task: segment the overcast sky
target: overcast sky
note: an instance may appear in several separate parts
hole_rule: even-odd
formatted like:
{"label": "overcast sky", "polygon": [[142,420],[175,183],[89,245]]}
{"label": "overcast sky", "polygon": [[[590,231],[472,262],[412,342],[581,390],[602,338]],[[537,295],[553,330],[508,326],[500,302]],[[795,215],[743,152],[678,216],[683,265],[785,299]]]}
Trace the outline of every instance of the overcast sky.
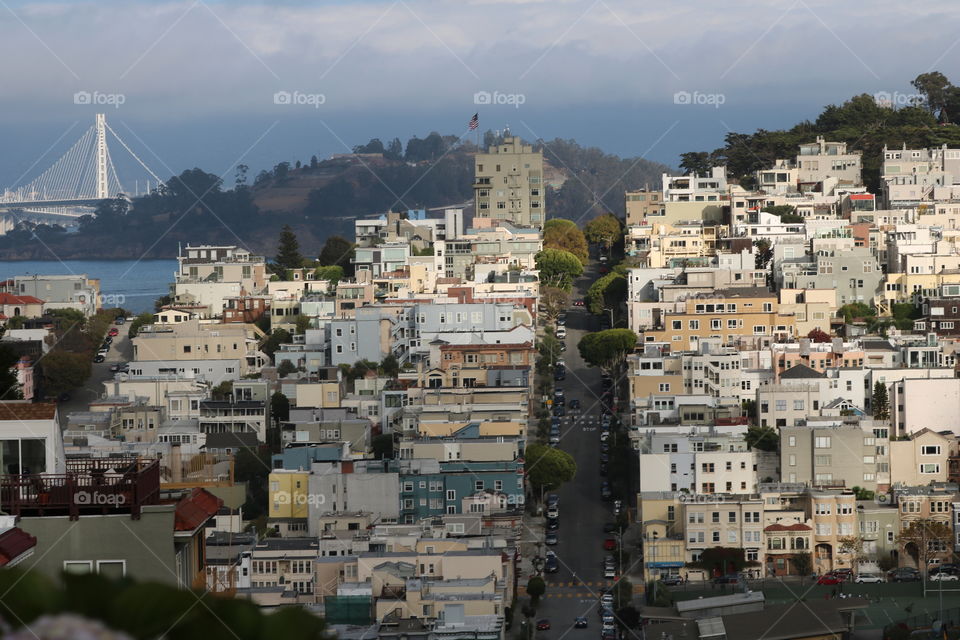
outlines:
{"label": "overcast sky", "polygon": [[508,127],[527,138],[570,138],[620,155],[641,156],[676,166],[679,152],[719,147],[726,132],[783,127],[816,115],[822,106],[862,92],[907,96],[913,77],[933,68],[960,82],[960,15],[955,0],[935,0],[914,4],[881,0],[750,0],[649,2],[645,0],[381,0],[342,2],[145,2],[0,2],[0,79],[5,150],[0,159],[0,185],[44,169],[92,123],[94,112],[105,111],[112,127],[162,178],[194,166],[229,175],[239,161],[257,170],[280,161],[330,155],[375,136],[385,140],[437,131],[465,135],[468,118],[479,111],[481,130]]}

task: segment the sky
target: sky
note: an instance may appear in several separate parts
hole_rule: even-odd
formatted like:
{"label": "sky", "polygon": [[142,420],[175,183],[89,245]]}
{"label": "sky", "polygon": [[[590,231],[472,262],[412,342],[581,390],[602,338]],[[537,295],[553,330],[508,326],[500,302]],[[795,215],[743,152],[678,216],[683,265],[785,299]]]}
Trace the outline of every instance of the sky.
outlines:
{"label": "sky", "polygon": [[[858,93],[887,94],[896,102],[910,100],[912,78],[935,69],[960,82],[960,15],[954,0],[935,0],[914,4],[881,0],[751,0],[651,2],[644,0],[364,0],[333,2],[265,2],[199,0],[0,2],[0,99],[3,152],[0,156],[0,186],[27,182],[55,161],[104,112],[112,129],[162,179],[196,166],[231,180],[237,164],[247,164],[253,173],[278,163],[339,154],[373,137],[406,139],[432,131],[469,137],[469,117],[478,112],[481,130],[506,128],[528,139],[570,138],[621,156],[642,157],[676,166],[683,151],[716,149],[727,132],[788,127]],[[148,178],[112,141],[111,151],[123,182]]]}

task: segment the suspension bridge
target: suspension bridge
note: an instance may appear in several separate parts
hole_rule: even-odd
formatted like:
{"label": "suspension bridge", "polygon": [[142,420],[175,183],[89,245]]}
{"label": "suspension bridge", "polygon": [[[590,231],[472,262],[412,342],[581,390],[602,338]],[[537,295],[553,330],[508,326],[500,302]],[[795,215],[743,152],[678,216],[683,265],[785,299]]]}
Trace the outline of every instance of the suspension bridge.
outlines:
{"label": "suspension bridge", "polygon": [[108,135],[119,144],[147,174],[146,191],[149,192],[151,178],[158,186],[161,180],[130,148],[107,123],[105,114],[96,114],[95,121],[64,155],[29,183],[5,189],[0,196],[0,233],[5,233],[22,221],[71,225],[81,216],[91,214],[101,200],[121,197],[130,199],[122,187],[108,145]]}

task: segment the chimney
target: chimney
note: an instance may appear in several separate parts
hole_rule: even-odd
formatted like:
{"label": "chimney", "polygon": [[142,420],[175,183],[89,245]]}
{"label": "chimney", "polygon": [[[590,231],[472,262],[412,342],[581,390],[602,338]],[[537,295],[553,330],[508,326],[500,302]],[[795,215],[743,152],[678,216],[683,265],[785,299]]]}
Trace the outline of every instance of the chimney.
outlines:
{"label": "chimney", "polygon": [[799,351],[801,358],[809,359],[810,354],[810,350],[811,338],[799,338]]}
{"label": "chimney", "polygon": [[178,483],[182,482],[182,459],[180,445],[179,443],[171,443],[170,465],[171,467],[171,483]]}

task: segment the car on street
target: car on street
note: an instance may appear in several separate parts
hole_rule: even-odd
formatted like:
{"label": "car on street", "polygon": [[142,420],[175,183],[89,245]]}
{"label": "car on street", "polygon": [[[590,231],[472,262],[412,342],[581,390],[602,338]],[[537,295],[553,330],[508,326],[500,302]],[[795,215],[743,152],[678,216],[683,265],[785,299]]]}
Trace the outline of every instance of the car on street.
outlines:
{"label": "car on street", "polygon": [[837,585],[843,583],[843,578],[835,574],[831,573],[826,574],[822,575],[818,578],[816,583],[819,585]]}
{"label": "car on street", "polygon": [[607,474],[608,469],[607,468],[607,464],[603,463],[601,463],[598,468],[598,474],[602,476],[606,476]]}
{"label": "car on street", "polygon": [[563,404],[559,404],[554,406],[553,411],[553,415],[556,417],[562,417],[566,415],[565,408]]}
{"label": "car on street", "polygon": [[601,640],[617,640],[616,630],[601,630]]}
{"label": "car on street", "polygon": [[612,607],[613,603],[613,595],[610,593],[603,593],[600,600],[601,608],[604,606]]}
{"label": "car on street", "polygon": [[550,506],[549,505],[546,512],[546,516],[548,519],[553,518],[559,518],[559,509],[557,504]]}
{"label": "car on street", "polygon": [[917,569],[910,567],[898,567],[887,572],[887,580],[893,582],[903,582],[920,581],[920,576],[919,572]]}
{"label": "car on street", "polygon": [[558,506],[560,501],[559,495],[555,493],[547,494],[546,501],[546,505],[549,507],[554,506]]}
{"label": "car on street", "polygon": [[566,326],[567,314],[562,312],[558,314],[557,319],[557,324],[561,326]]}
{"label": "car on street", "polygon": [[115,323],[117,325],[123,325],[125,322],[125,318],[121,316],[116,318]]}
{"label": "car on street", "polygon": [[93,358],[94,363],[102,363],[105,361],[105,357],[103,353],[99,353]]}
{"label": "car on street", "polygon": [[119,330],[115,327],[114,327],[109,330],[108,334],[113,337],[118,336],[119,332]]}
{"label": "car on street", "polygon": [[929,580],[934,581],[956,581],[960,580],[960,577],[954,574],[946,572],[939,572],[929,576]]}
{"label": "car on street", "polygon": [[559,382],[565,380],[565,370],[559,367],[554,373],[554,377],[555,381]]}
{"label": "car on street", "polygon": [[555,573],[559,571],[559,562],[556,556],[547,556],[544,567],[545,572],[550,573]]}
{"label": "car on street", "polygon": [[617,532],[617,524],[614,522],[608,522],[604,524],[603,531],[605,534]]}
{"label": "car on street", "polygon": [[616,578],[616,571],[615,567],[609,566],[604,567],[604,578],[608,579],[612,579]]}
{"label": "car on street", "polygon": [[565,352],[567,349],[565,342],[560,342],[559,345],[559,351],[561,352]]}
{"label": "car on street", "polygon": [[606,453],[601,453],[600,456],[600,463],[605,464],[609,462],[609,455]]}
{"label": "car on street", "polygon": [[606,631],[615,632],[615,623],[612,617],[610,619],[604,618],[602,626],[602,631]]}
{"label": "car on street", "polygon": [[550,621],[545,618],[537,621],[536,626],[536,630],[548,630],[551,628]]}
{"label": "car on street", "polygon": [[610,435],[608,431],[601,431],[600,435],[600,439],[601,443],[606,443]]}
{"label": "car on street", "polygon": [[588,627],[588,622],[586,617],[582,616],[575,617],[574,627],[579,629]]}
{"label": "car on street", "polygon": [[561,439],[559,432],[551,432],[549,439],[549,445],[557,445],[560,443]]}
{"label": "car on street", "polygon": [[558,534],[554,532],[550,532],[546,534],[544,541],[546,545],[550,546],[554,546],[558,544],[559,540]]}
{"label": "car on street", "polygon": [[614,503],[613,507],[613,511],[615,516],[619,516],[619,515],[622,510],[622,501],[620,500],[615,500]]}
{"label": "car on street", "polygon": [[564,326],[558,326],[555,333],[556,338],[561,340],[565,339],[566,335],[566,330]]}
{"label": "car on street", "polygon": [[881,575],[876,573],[865,572],[857,575],[855,579],[855,583],[880,583],[884,581]]}
{"label": "car on street", "polygon": [[606,551],[611,551],[616,549],[616,542],[615,538],[609,537],[604,540],[603,547]]}
{"label": "car on street", "polygon": [[559,528],[559,518],[548,518],[546,525],[546,530],[549,532],[557,531]]}
{"label": "car on street", "polygon": [[610,485],[608,481],[602,481],[600,489],[601,493],[601,497],[605,500],[609,500],[612,496]]}
{"label": "car on street", "polygon": [[603,453],[607,453],[609,450],[609,444],[606,440],[602,439],[601,442],[600,449]]}
{"label": "car on street", "polygon": [[580,400],[576,398],[570,400],[569,408],[573,410],[577,410],[580,409],[581,405]]}
{"label": "car on street", "polygon": [[661,583],[667,586],[672,586],[679,585],[683,583],[683,579],[681,576],[672,574],[670,575],[661,575],[659,579]]}
{"label": "car on street", "polygon": [[573,302],[573,306],[578,307],[585,307],[586,305],[584,300],[577,300]]}
{"label": "car on street", "polygon": [[852,580],[854,576],[851,568],[837,568],[830,572],[843,580]]}

